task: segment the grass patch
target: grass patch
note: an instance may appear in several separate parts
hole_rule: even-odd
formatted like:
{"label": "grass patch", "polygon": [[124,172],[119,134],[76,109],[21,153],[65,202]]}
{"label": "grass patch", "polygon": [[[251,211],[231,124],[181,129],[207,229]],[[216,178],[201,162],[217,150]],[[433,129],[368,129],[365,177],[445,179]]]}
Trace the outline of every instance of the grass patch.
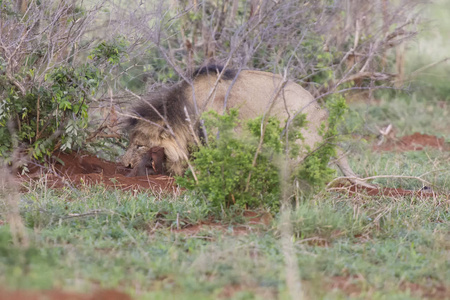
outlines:
{"label": "grass patch", "polygon": [[182,226],[188,223],[197,223],[208,218],[210,210],[206,203],[200,199],[196,200],[183,196],[176,198],[172,196],[161,196],[144,193],[134,194],[130,192],[122,192],[118,190],[109,190],[102,186],[86,187],[80,190],[65,189],[61,190],[49,190],[42,188],[23,195],[21,206],[25,222],[29,227],[40,228],[57,224],[69,224],[73,228],[89,226],[106,226],[110,228],[115,227],[119,232],[121,225],[128,229],[147,229],[159,221],[164,223],[165,227]]}
{"label": "grass patch", "polygon": [[[66,190],[35,190],[21,196],[21,213],[28,227],[33,245],[27,249],[18,249],[12,245],[8,226],[0,226],[0,283],[12,288],[43,289],[54,288],[88,290],[96,286],[122,289],[139,299],[160,299],[175,297],[182,299],[277,299],[287,297],[284,262],[277,229],[277,220],[265,231],[260,230],[237,236],[214,229],[190,235],[173,232],[178,218],[194,223],[210,220],[211,215],[202,202],[184,197],[176,199],[106,190],[99,187],[74,191]],[[386,297],[412,298],[402,286],[404,282],[426,285],[449,285],[450,269],[448,250],[449,244],[449,202],[444,200],[375,198],[369,199],[348,197],[341,194],[325,192],[308,201],[302,201],[292,215],[295,251],[305,288],[312,298],[340,299],[347,298],[346,289],[334,289],[324,283],[334,283],[338,277],[352,283],[356,279],[357,297],[381,298]],[[224,220],[215,215],[216,221],[223,221],[231,228],[240,222],[238,217]]]}
{"label": "grass patch", "polygon": [[[381,176],[371,182],[386,187],[393,187],[413,190],[417,190],[426,185],[432,186],[434,190],[443,193],[450,193],[450,157],[448,152],[435,149],[427,148],[422,151],[390,152],[374,152],[372,146],[378,142],[375,137],[379,134],[379,129],[391,123],[396,131],[397,138],[417,132],[424,134],[434,135],[450,143],[450,125],[449,110],[442,108],[434,101],[427,102],[419,100],[415,94],[411,97],[401,97],[389,100],[383,99],[378,103],[368,103],[356,102],[351,104],[351,113],[346,120],[346,128],[342,131],[353,131],[356,127],[360,138],[352,138],[347,141],[352,154],[349,158],[350,165],[356,173],[364,177]],[[420,177],[423,181],[410,178],[400,178],[404,176]]]}
{"label": "grass patch", "polygon": [[394,128],[398,137],[412,134],[416,132],[424,134],[435,135],[448,141],[450,134],[450,102],[439,103],[428,98],[421,96],[417,93],[410,95],[405,94],[394,97],[386,93],[380,94],[378,103],[370,103],[358,102],[352,103],[350,107],[354,111],[354,115],[347,118],[348,127],[352,129],[360,127],[363,135],[379,135],[379,129],[391,124]]}
{"label": "grass patch", "polygon": [[[352,148],[355,152],[352,156],[350,163],[355,172],[364,177],[375,176],[381,176],[371,182],[375,184],[386,187],[392,187],[401,188],[409,190],[418,190],[425,185],[431,185],[435,191],[442,193],[450,193],[450,156],[437,150],[429,149],[425,151],[413,151],[397,153],[391,152],[378,152],[364,151],[365,146],[359,146]],[[401,178],[410,176],[419,178],[423,180],[411,178]]]}

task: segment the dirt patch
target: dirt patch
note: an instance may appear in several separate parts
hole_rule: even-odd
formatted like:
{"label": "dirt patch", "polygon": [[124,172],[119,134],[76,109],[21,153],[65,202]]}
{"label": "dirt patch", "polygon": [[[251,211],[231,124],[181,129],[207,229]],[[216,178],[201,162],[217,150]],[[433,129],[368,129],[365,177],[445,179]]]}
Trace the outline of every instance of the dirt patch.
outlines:
{"label": "dirt patch", "polygon": [[[279,298],[277,290],[273,288],[257,286],[250,285],[246,286],[242,284],[233,284],[224,287],[220,293],[218,294],[217,299],[228,299],[241,298],[245,299],[250,298],[249,293],[252,295],[256,295],[258,299],[277,299]],[[242,293],[242,297],[236,297],[241,293]]]}
{"label": "dirt patch", "polygon": [[435,136],[417,133],[399,138],[390,138],[384,143],[380,145],[375,145],[373,150],[380,151],[417,151],[422,150],[426,148],[436,148],[442,151],[450,151],[450,144],[445,142],[444,138],[439,138]]}
{"label": "dirt patch", "polygon": [[[78,186],[88,185],[101,184],[107,187],[132,191],[145,191],[179,193],[180,189],[175,184],[174,178],[163,175],[153,175],[128,177],[131,170],[123,167],[120,163],[109,162],[88,154],[67,153],[56,153],[52,159],[47,162],[47,166],[35,163],[29,165],[30,172],[27,175],[19,177],[22,182],[30,180],[43,180],[48,187],[59,188],[66,186]],[[371,196],[389,196],[393,197],[414,195],[424,197],[433,197],[438,195],[431,190],[414,191],[397,188],[375,188],[371,189],[358,186],[349,186],[339,185],[331,189],[352,194],[362,193]],[[263,216],[251,216],[243,215],[249,219],[248,224],[266,223],[271,221],[257,219]],[[432,145],[431,141],[434,141],[434,145],[445,145],[440,148],[445,150],[446,144],[443,144],[443,139],[429,138],[423,139],[429,141],[428,145]],[[410,137],[403,140],[415,140]]]}
{"label": "dirt patch", "polygon": [[[401,291],[405,292],[409,292],[411,295],[425,299],[449,299],[450,291],[445,285],[439,284],[434,283],[429,285],[423,285],[415,283],[407,282],[402,282],[398,288]],[[345,295],[353,297],[358,297],[363,291],[363,286],[365,286],[363,278],[359,278],[356,276],[335,276],[326,280],[326,288],[329,290],[339,290],[345,293]]]}
{"label": "dirt patch", "polygon": [[450,299],[450,289],[443,285],[429,285],[429,286],[417,284],[415,283],[405,282],[400,285],[400,289],[403,291],[410,291],[411,294],[419,296],[425,299]]}
{"label": "dirt patch", "polygon": [[232,226],[219,223],[214,223],[202,222],[198,224],[189,225],[183,228],[173,230],[173,232],[182,234],[190,236],[202,236],[206,239],[215,239],[215,238],[206,236],[203,234],[209,231],[219,231],[223,233],[228,233],[234,236],[248,235],[248,233],[253,231],[252,227],[244,225],[234,225]]}
{"label": "dirt patch", "polygon": [[38,180],[43,178],[49,187],[58,188],[69,185],[74,186],[78,186],[86,184],[102,184],[108,187],[113,187],[118,189],[135,191],[136,190],[152,190],[156,192],[166,191],[173,192],[178,190],[172,177],[161,175],[151,175],[145,176],[127,177],[131,170],[125,168],[120,164],[106,161],[91,155],[73,153],[69,154],[63,153],[56,153],[52,159],[47,163],[48,167],[36,164],[30,166],[30,172],[25,176],[21,176],[21,180],[25,181],[29,179]]}
{"label": "dirt patch", "polygon": [[343,291],[346,295],[353,297],[355,297],[359,296],[362,291],[360,284],[358,284],[358,279],[353,277],[337,276],[333,276],[327,283],[327,289],[332,290],[339,290]]}
{"label": "dirt patch", "polygon": [[91,294],[87,294],[73,293],[57,290],[43,291],[14,291],[0,290],[0,300],[131,300],[132,298],[128,295],[124,293],[118,291],[112,290],[99,290]]}

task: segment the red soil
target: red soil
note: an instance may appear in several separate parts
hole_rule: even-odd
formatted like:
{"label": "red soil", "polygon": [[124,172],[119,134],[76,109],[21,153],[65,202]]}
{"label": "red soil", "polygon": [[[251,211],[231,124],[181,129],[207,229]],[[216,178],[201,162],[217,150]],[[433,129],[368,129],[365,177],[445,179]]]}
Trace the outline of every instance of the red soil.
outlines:
{"label": "red soil", "polygon": [[384,143],[380,145],[374,146],[374,149],[378,151],[417,151],[422,150],[427,147],[434,148],[444,151],[450,151],[450,144],[445,142],[444,138],[438,138],[435,136],[427,135],[425,134],[415,133],[408,136],[404,136],[400,138],[392,138],[388,140]]}
{"label": "red soil", "polygon": [[[409,291],[409,293],[416,297],[419,297],[425,299],[448,299],[449,294],[449,290],[447,286],[434,284],[426,285],[422,285],[415,283],[408,282],[404,282],[400,284],[399,289],[402,291]],[[360,278],[356,276],[335,276],[330,278],[325,281],[325,285],[327,289],[343,291],[347,296],[358,297],[363,290],[364,282],[364,278]],[[376,291],[370,290],[366,291],[366,295],[369,295]]]}
{"label": "red soil", "polygon": [[0,300],[131,300],[132,298],[128,295],[124,293],[118,291],[112,290],[99,290],[91,294],[70,293],[58,290],[40,291],[12,291],[0,290]]}
{"label": "red soil", "polygon": [[[106,186],[126,190],[146,190],[150,189],[156,192],[167,191],[176,191],[177,189],[174,183],[174,179],[170,177],[162,175],[153,175],[145,176],[127,177],[131,170],[125,168],[119,164],[106,161],[91,155],[74,153],[70,154],[62,153],[56,153],[50,163],[50,167],[46,168],[40,165],[32,166],[28,176],[35,180],[45,177],[48,186],[59,188],[68,185],[79,186],[85,184],[102,184]],[[22,175],[21,180],[28,179]]]}

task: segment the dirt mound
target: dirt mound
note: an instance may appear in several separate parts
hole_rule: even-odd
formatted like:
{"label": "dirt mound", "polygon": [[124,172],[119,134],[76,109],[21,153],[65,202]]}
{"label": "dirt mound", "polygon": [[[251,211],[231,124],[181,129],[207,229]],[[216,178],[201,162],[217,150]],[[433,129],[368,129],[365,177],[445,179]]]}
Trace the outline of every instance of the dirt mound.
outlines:
{"label": "dirt mound", "polygon": [[128,295],[124,293],[118,291],[112,290],[99,290],[91,294],[87,294],[71,293],[58,290],[40,291],[10,291],[0,290],[0,300],[131,300],[132,298]]}
{"label": "dirt mound", "polygon": [[444,138],[439,138],[435,136],[417,133],[399,138],[394,138],[388,139],[384,144],[374,146],[374,149],[378,151],[417,151],[422,150],[427,147],[434,148],[444,151],[450,151],[450,144],[445,142]]}
{"label": "dirt mound", "polygon": [[150,189],[157,192],[164,191],[173,191],[177,190],[175,183],[173,178],[162,175],[151,175],[145,176],[127,177],[131,170],[125,168],[120,164],[106,161],[91,155],[73,153],[69,154],[63,153],[56,153],[48,163],[49,167],[45,167],[42,165],[35,164],[30,167],[30,172],[26,177],[22,176],[21,179],[25,181],[29,177],[35,180],[45,177],[48,186],[58,188],[68,185],[79,186],[85,184],[99,184],[124,190],[145,190]]}

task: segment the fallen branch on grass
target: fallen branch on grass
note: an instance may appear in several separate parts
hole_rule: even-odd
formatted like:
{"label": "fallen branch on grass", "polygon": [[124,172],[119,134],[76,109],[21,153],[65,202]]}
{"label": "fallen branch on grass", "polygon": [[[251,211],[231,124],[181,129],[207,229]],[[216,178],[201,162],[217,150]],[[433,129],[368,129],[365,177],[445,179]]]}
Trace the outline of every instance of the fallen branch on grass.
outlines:
{"label": "fallen branch on grass", "polygon": [[115,213],[111,211],[107,211],[100,209],[96,209],[89,212],[84,213],[80,213],[68,214],[69,215],[60,219],[66,219],[83,217],[88,216],[96,215],[104,213],[105,214],[113,214]]}
{"label": "fallen branch on grass", "polygon": [[[327,189],[331,188],[335,183],[341,180],[346,180],[353,179],[364,182],[375,179],[384,178],[406,179],[414,179],[420,181],[425,185],[430,186],[432,186],[432,183],[417,176],[394,175],[378,175],[376,176],[372,176],[363,178],[353,177],[338,177],[334,179],[327,185]],[[371,188],[377,188],[377,186],[373,185],[372,184]]]}

